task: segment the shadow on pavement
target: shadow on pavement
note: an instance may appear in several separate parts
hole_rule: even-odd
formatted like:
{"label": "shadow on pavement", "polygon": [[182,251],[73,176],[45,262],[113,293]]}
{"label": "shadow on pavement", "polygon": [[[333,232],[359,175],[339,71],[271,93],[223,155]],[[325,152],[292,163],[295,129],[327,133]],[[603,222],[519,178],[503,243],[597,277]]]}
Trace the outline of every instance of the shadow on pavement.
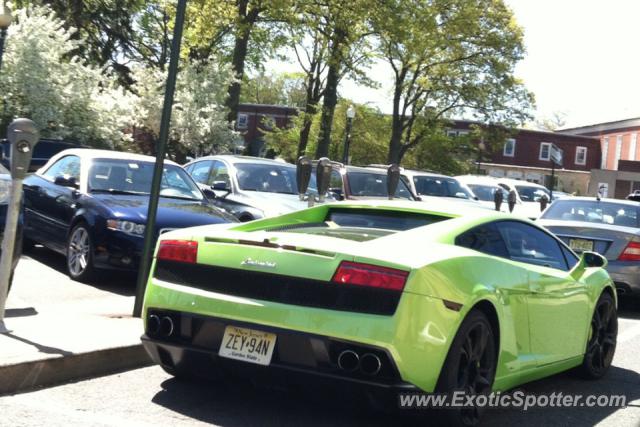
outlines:
{"label": "shadow on pavement", "polygon": [[640,297],[630,297],[629,296],[625,297],[619,298],[619,302],[618,313],[619,317],[623,318],[632,319],[640,319]]}
{"label": "shadow on pavement", "polygon": [[[124,296],[135,296],[136,277],[135,273],[116,271],[105,271],[98,272],[96,279],[90,283],[81,283],[84,285],[91,286],[98,289],[118,294]],[[66,264],[66,258],[62,255],[41,246],[37,246],[22,254],[53,269],[62,274],[67,275]]]}
{"label": "shadow on pavement", "polygon": [[28,308],[15,308],[7,309],[5,312],[5,318],[26,317],[30,316],[34,316],[38,314],[38,312],[35,308],[31,307],[26,307]]}
{"label": "shadow on pavement", "polygon": [[4,334],[3,335],[16,340],[35,347],[39,352],[47,354],[57,354],[63,356],[69,356],[75,353],[71,352],[57,348],[48,346],[45,346],[29,340],[15,335],[9,332]]}

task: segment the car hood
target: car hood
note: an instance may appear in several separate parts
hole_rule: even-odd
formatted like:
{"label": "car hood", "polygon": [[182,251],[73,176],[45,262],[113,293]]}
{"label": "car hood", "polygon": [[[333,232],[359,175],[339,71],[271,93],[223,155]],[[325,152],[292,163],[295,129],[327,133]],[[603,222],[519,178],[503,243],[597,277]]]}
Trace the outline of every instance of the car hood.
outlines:
{"label": "car hood", "polygon": [[240,194],[229,196],[231,200],[262,210],[266,216],[273,216],[308,208],[308,201],[300,201],[298,195],[263,192],[251,191],[247,191]]}
{"label": "car hood", "polygon": [[[205,201],[175,199],[160,197],[159,202],[156,221],[157,228],[180,228],[199,225],[212,224],[236,221],[233,217],[210,205]],[[146,223],[149,200],[149,196],[123,195],[106,195],[100,194],[91,196],[110,211],[114,218],[142,223]]]}

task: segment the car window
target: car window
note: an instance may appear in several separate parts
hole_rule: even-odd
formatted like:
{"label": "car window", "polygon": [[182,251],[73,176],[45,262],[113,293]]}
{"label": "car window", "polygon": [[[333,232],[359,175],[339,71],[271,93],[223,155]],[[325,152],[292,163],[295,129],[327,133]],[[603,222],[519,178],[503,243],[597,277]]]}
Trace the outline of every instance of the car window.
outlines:
{"label": "car window", "polygon": [[77,180],[81,179],[80,178],[80,161],[79,157],[70,155],[63,157],[57,161],[46,170],[43,175],[46,178],[52,181],[54,181],[57,176],[67,175],[73,177]]}
{"label": "car window", "polygon": [[[349,184],[351,195],[363,197],[388,197],[387,188],[387,174],[360,172],[348,172],[347,177]],[[405,182],[400,179],[395,194],[395,198],[412,199],[411,193]]]}
{"label": "car window", "polygon": [[509,254],[502,236],[498,231],[494,223],[489,223],[474,228],[458,236],[455,241],[456,245],[479,251],[487,254],[500,257],[509,258]]}
{"label": "car window", "polygon": [[571,250],[564,245],[561,244],[560,246],[563,253],[565,257],[565,259],[567,263],[568,269],[571,269],[578,263],[579,259]]}
{"label": "car window", "polygon": [[227,165],[223,162],[218,160],[212,161],[212,171],[210,177],[209,175],[209,180],[208,184],[212,185],[217,182],[222,182],[226,183],[227,187],[231,189],[231,183],[228,169]]}
{"label": "car window", "polygon": [[517,261],[564,270],[569,270],[561,249],[560,245],[556,239],[536,227],[521,222],[513,221],[499,221],[496,225],[506,245],[511,259]]}
{"label": "car window", "polygon": [[541,218],[569,221],[577,221],[640,228],[638,213],[637,207],[627,204],[604,201],[592,200],[579,200],[563,199],[554,201]]}
{"label": "car window", "polygon": [[208,184],[209,177],[211,170],[213,162],[211,161],[201,161],[190,165],[190,170],[187,170],[191,175],[196,182],[203,184]]}
{"label": "car window", "polygon": [[529,186],[516,185],[515,187],[522,201],[529,202],[538,202],[545,195],[550,201],[550,195],[547,190],[535,187]]}
{"label": "car window", "polygon": [[494,196],[496,191],[502,191],[503,195],[503,199],[506,201],[508,198],[508,194],[505,190],[500,187],[492,185],[478,184],[468,184],[468,186],[474,194],[479,200],[484,201],[494,201]]}
{"label": "car window", "polygon": [[413,181],[418,195],[423,195],[441,197],[453,197],[470,198],[466,191],[462,188],[458,181],[452,178],[433,176],[414,176]]}

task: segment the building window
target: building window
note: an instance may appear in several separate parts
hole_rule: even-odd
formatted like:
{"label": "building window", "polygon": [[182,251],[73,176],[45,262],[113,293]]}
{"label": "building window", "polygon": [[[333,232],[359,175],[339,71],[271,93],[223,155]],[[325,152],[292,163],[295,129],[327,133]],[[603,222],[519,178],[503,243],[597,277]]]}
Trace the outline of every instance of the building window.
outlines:
{"label": "building window", "polygon": [[603,139],[602,150],[602,154],[601,169],[607,169],[607,160],[609,144],[609,137],[604,137]]}
{"label": "building window", "polygon": [[451,138],[456,138],[458,135],[458,131],[450,129],[451,130],[447,130],[447,136]]}
{"label": "building window", "polygon": [[237,129],[247,129],[248,127],[248,114],[242,113],[238,113],[237,120]]}
{"label": "building window", "polygon": [[550,160],[551,148],[551,143],[542,142],[540,146],[539,159],[540,160],[548,161]]}
{"label": "building window", "polygon": [[618,164],[621,157],[622,149],[622,142],[623,136],[621,135],[617,135],[616,140],[616,144],[614,166],[614,170],[618,170]]}
{"label": "building window", "polygon": [[515,152],[516,140],[514,139],[507,139],[504,145],[503,151],[503,155],[506,157],[514,157]]}
{"label": "building window", "polygon": [[575,164],[578,165],[586,165],[587,151],[587,147],[580,146],[576,148]]}
{"label": "building window", "polygon": [[629,148],[629,152],[628,159],[634,161],[636,160],[637,137],[637,133],[633,133],[632,135],[631,133],[631,142]]}

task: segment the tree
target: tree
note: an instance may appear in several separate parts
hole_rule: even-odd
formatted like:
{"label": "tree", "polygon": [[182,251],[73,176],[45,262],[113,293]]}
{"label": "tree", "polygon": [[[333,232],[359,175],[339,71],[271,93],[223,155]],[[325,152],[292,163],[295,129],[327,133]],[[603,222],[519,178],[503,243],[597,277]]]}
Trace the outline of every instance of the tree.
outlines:
{"label": "tree", "polygon": [[501,122],[508,125],[522,122],[529,117],[528,113],[533,97],[513,74],[514,65],[522,58],[524,52],[522,30],[515,23],[512,13],[501,1],[471,0],[387,0],[382,7],[377,8],[374,23],[380,55],[390,64],[394,80],[392,124],[389,144],[388,163],[399,163],[408,150],[420,144],[442,121],[454,114],[472,114],[476,119],[486,122]]}
{"label": "tree", "polygon": [[262,71],[253,76],[246,76],[243,83],[244,87],[241,97],[241,102],[246,103],[281,105],[303,108],[305,104],[305,99],[304,76],[300,73],[291,73],[267,74]]}
{"label": "tree", "polygon": [[65,28],[65,24],[46,7],[32,6],[28,12],[24,9],[16,11],[16,23],[9,28],[8,40],[0,76],[0,85],[3,89],[1,96],[3,104],[2,118],[3,128],[15,117],[28,117],[37,124],[43,137],[65,138],[92,146],[113,147],[125,138],[122,130],[126,128],[129,115],[129,96],[115,84],[110,75],[86,63],[73,52],[81,51],[82,40],[77,38],[72,31]]}
{"label": "tree", "polygon": [[567,115],[565,112],[555,111],[550,116],[546,116],[536,121],[536,127],[541,130],[553,132],[565,126],[566,122]]}
{"label": "tree", "polygon": [[[226,121],[224,102],[228,85],[234,78],[230,67],[213,58],[205,60],[193,60],[186,63],[178,74],[173,110],[170,139],[172,143],[170,149],[174,157],[181,158],[189,154],[197,157],[229,151],[231,146],[238,138],[237,133],[231,130]],[[166,74],[157,68],[140,67],[133,70],[136,83],[133,88],[137,95],[134,105],[135,125],[147,131],[157,138],[159,132]]]}

